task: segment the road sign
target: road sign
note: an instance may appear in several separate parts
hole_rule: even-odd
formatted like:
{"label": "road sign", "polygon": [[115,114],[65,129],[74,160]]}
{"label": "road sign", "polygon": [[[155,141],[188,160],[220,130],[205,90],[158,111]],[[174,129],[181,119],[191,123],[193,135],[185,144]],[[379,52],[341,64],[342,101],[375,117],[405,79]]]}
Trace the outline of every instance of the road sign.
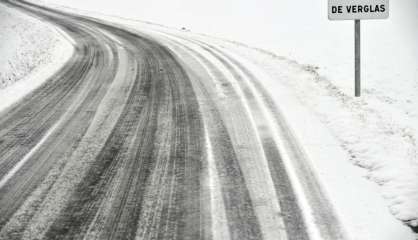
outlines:
{"label": "road sign", "polygon": [[372,19],[385,19],[389,17],[389,0],[328,0],[328,16],[329,20],[349,20]]}
{"label": "road sign", "polygon": [[360,49],[361,45],[360,36],[361,36],[360,19],[385,19],[389,17],[389,0],[328,0],[328,16],[329,20],[354,20],[355,24],[355,48],[354,46],[355,54],[355,96],[360,98],[361,94],[361,53]]}

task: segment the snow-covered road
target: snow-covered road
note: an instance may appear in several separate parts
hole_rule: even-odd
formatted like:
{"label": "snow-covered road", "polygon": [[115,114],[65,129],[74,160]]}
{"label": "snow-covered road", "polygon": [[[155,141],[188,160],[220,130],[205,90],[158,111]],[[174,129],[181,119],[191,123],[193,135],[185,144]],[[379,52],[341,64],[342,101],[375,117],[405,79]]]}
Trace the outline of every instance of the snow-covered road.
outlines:
{"label": "snow-covered road", "polygon": [[[74,54],[65,66],[42,85],[19,102],[1,113],[0,122],[0,239],[240,239],[345,239],[344,231],[313,172],[281,118],[269,94],[257,81],[255,74],[231,54],[213,45],[165,32],[151,31],[133,32],[123,27],[18,1],[3,1],[8,5],[55,24],[74,40]],[[298,167],[297,173],[289,167],[290,158]],[[285,155],[283,141],[289,146]]]}
{"label": "snow-covered road", "polygon": [[[314,67],[300,65],[269,53],[225,41],[154,25],[107,17],[93,18],[93,14],[79,14],[61,8],[53,9],[22,1],[7,0],[1,3],[38,19],[62,33],[74,48],[72,56],[60,70],[44,81],[22,83],[28,91],[20,92],[20,97],[8,97],[19,84],[13,85],[0,95],[9,101],[0,104],[0,239],[292,239],[365,239],[369,240],[414,239],[414,233],[391,215],[373,185],[360,176],[338,144],[319,121],[300,106],[295,98],[305,92],[289,92],[293,85],[302,84],[309,87],[317,81]],[[315,99],[314,90],[304,98]]]}

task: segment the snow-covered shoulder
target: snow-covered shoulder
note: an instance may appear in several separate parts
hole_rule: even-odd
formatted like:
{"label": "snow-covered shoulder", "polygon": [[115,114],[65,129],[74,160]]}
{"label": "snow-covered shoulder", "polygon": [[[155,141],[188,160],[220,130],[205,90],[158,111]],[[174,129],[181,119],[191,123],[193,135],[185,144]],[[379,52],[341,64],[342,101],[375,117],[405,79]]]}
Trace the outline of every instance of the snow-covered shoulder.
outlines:
{"label": "snow-covered shoulder", "polygon": [[23,13],[4,4],[0,4],[0,81],[0,112],[38,87],[54,73],[60,69],[71,57],[73,53],[73,45],[67,40],[69,36],[64,36],[64,33],[60,31],[55,27]]}

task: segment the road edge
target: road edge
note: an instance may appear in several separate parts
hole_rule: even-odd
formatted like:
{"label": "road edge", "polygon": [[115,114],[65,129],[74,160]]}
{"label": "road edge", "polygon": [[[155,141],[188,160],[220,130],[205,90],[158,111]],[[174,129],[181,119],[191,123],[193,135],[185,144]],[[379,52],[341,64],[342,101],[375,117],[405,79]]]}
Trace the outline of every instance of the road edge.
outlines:
{"label": "road edge", "polygon": [[5,88],[0,90],[0,97],[2,100],[0,104],[0,114],[17,103],[27,95],[39,87],[64,66],[72,57],[75,51],[74,46],[74,40],[57,26],[44,21],[34,16],[32,16],[19,9],[9,5],[7,3],[1,2],[1,4],[11,9],[23,17],[29,22],[33,24],[42,24],[51,31],[51,35],[54,35],[60,42],[55,45],[51,53],[51,60],[45,64],[41,64],[37,66],[25,76],[11,85]]}

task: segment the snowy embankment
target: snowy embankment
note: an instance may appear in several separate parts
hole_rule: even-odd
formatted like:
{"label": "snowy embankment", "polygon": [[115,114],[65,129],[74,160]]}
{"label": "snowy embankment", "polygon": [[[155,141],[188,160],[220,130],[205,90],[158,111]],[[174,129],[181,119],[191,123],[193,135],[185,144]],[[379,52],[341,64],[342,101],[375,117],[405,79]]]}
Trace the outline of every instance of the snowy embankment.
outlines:
{"label": "snowy embankment", "polygon": [[42,22],[38,19],[29,16],[4,4],[0,4],[0,85],[0,111],[9,106],[21,98],[41,84],[51,75],[60,69],[72,55],[73,51],[73,47],[64,37],[63,33],[57,29]]}

